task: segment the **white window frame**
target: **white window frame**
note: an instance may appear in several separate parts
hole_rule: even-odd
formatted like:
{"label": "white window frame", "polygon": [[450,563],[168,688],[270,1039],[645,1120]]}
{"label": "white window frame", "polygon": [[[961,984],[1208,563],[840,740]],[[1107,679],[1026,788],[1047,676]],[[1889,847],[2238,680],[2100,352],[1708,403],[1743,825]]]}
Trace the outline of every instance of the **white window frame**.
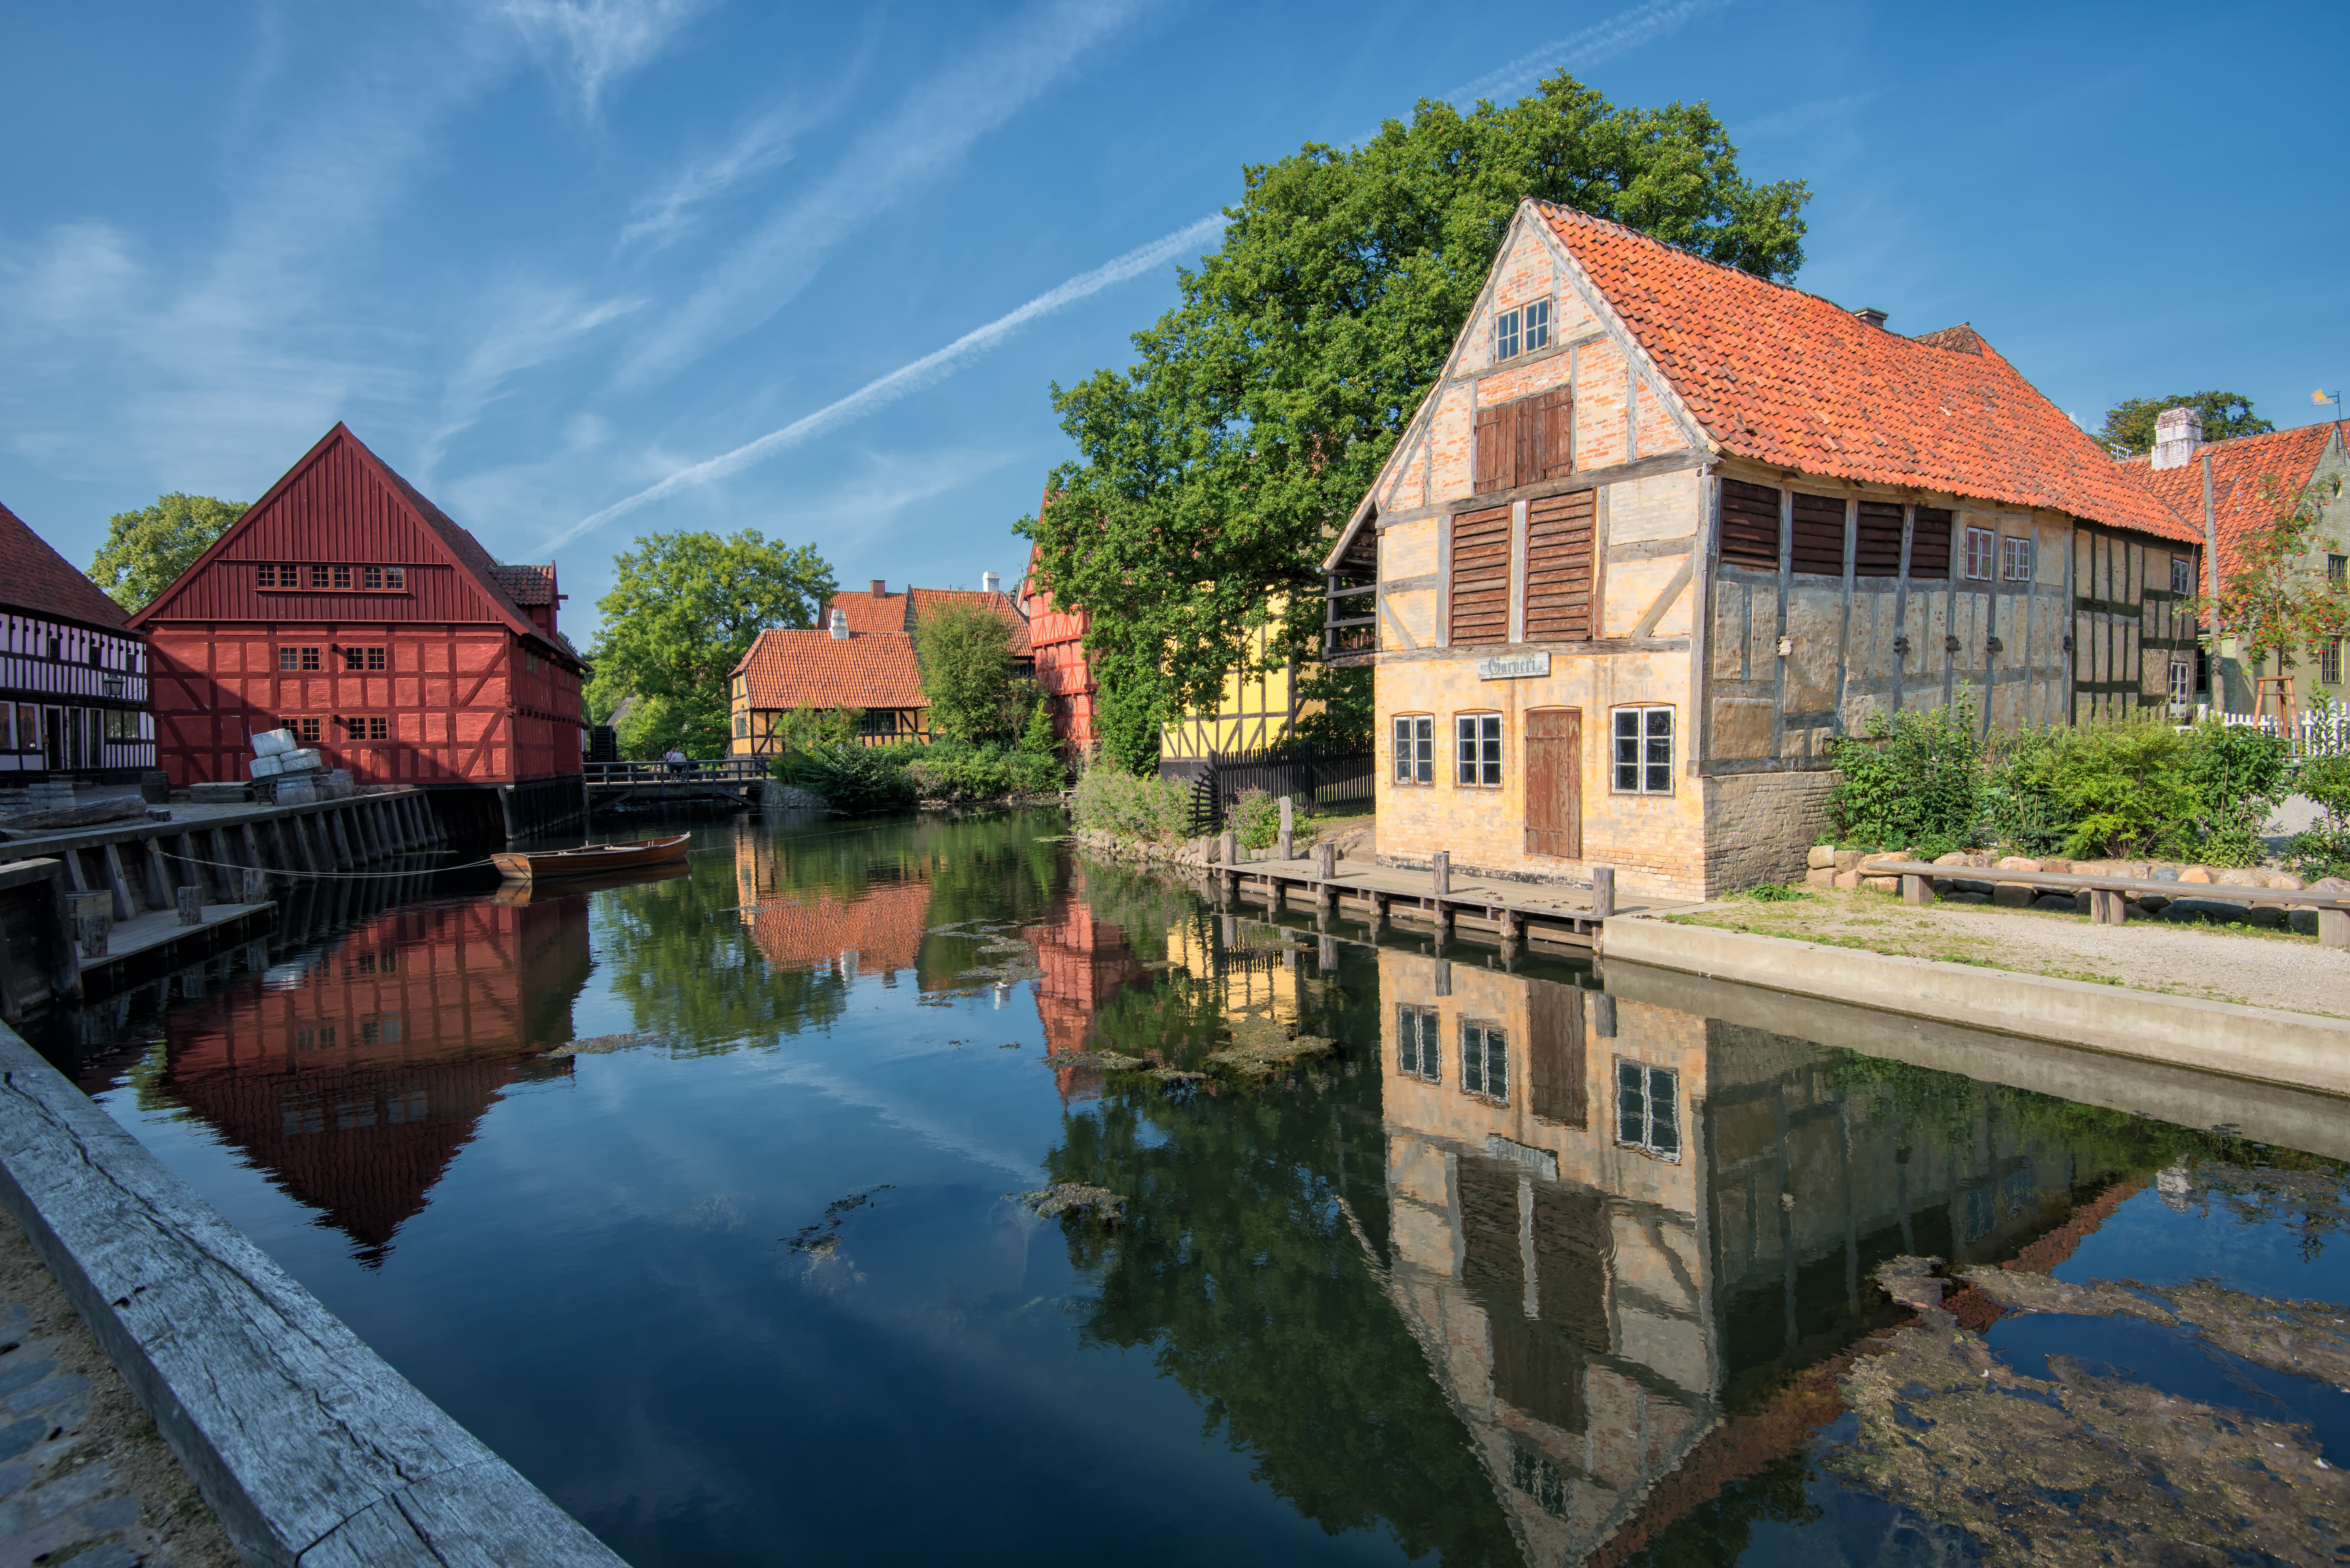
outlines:
{"label": "white window frame", "polygon": [[1964,531],[1962,566],[1967,580],[1989,581],[1996,563],[1996,534],[1992,529],[1967,526]]}
{"label": "white window frame", "polygon": [[1493,358],[1496,363],[1518,357],[1521,352],[1520,342],[1521,314],[1516,308],[1498,313],[1494,316]]}
{"label": "white window frame", "polygon": [[1391,782],[1400,786],[1418,787],[1433,785],[1433,713],[1428,714],[1399,714],[1394,717],[1391,732],[1394,753],[1391,769]]}
{"label": "white window frame", "polygon": [[1462,1093],[1504,1106],[1510,1102],[1511,1077],[1505,1030],[1495,1022],[1463,1018],[1460,1023],[1461,1085]]}
{"label": "white window frame", "polygon": [[1669,705],[1628,705],[1611,710],[1611,794],[1668,795],[1674,794],[1674,709]]}
{"label": "white window frame", "polygon": [[2002,537],[2000,560],[2002,579],[2012,582],[2030,582],[2033,576],[2033,539],[2028,536],[2006,535]]}
{"label": "white window frame", "polygon": [[1503,788],[1504,754],[1503,734],[1503,715],[1497,711],[1479,711],[1456,714],[1456,761],[1455,784],[1458,788],[1497,789]]}
{"label": "white window frame", "polygon": [[[1619,1056],[1615,1063],[1614,1085],[1616,1141],[1618,1147],[1635,1149],[1670,1163],[1680,1163],[1683,1146],[1683,1119],[1679,1114],[1678,1071]],[[1659,1138],[1660,1128],[1668,1136]],[[1658,1115],[1660,1105],[1665,1115]]]}
{"label": "white window frame", "polygon": [[1398,1003],[1398,1067],[1400,1074],[1431,1084],[1442,1083],[1440,1019],[1437,1008],[1419,1004]]}
{"label": "white window frame", "polygon": [[2168,700],[2173,708],[2182,711],[2192,703],[2194,674],[2194,662],[2191,656],[2173,655],[2168,672]]}
{"label": "white window frame", "polygon": [[2174,556],[2171,561],[2170,572],[2171,590],[2174,595],[2183,597],[2193,593],[2193,579],[2192,564],[2189,558]]}
{"label": "white window frame", "polygon": [[1552,306],[1550,299],[1531,302],[1523,307],[1523,352],[1532,353],[1547,348],[1550,344]]}

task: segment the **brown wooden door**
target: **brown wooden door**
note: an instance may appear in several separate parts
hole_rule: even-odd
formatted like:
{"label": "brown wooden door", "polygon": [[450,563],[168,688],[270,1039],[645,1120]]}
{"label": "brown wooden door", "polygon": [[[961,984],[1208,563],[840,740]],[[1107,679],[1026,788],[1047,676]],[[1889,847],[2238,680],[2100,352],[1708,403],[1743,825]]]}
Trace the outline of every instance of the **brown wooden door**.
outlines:
{"label": "brown wooden door", "polygon": [[1575,709],[1531,710],[1526,715],[1525,852],[1529,854],[1568,858],[1580,858],[1580,712]]}
{"label": "brown wooden door", "polygon": [[1527,1073],[1530,1108],[1537,1118],[1581,1128],[1586,1125],[1587,1100],[1583,992],[1579,987],[1531,978],[1524,982],[1528,986]]}

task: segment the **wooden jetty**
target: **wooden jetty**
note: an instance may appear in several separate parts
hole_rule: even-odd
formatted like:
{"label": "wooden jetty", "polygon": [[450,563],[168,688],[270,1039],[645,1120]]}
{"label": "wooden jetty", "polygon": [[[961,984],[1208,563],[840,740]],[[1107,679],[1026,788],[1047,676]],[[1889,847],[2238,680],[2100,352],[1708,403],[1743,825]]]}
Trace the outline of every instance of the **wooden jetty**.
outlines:
{"label": "wooden jetty", "polygon": [[0,923],[11,937],[0,966],[0,1014],[12,1019],[39,1002],[105,994],[224,945],[249,940],[275,921],[275,896],[291,887],[447,847],[445,831],[421,788],[395,787],[294,805],[173,804],[163,817],[138,816],[91,827],[10,836],[1,846]]}
{"label": "wooden jetty", "polygon": [[1247,857],[1228,832],[1221,836],[1208,871],[1221,901],[1245,899],[1263,902],[1278,914],[1294,899],[1318,912],[1355,914],[1376,929],[1391,919],[1425,924],[1441,938],[1464,930],[1491,934],[1505,943],[1521,940],[1589,950],[1596,948],[1603,923],[1610,915],[1657,912],[1683,905],[1617,901],[1611,867],[1596,867],[1590,888],[1453,874],[1447,852],[1437,851],[1427,871],[1336,857],[1333,846],[1319,846],[1302,857],[1280,842],[1263,857]]}

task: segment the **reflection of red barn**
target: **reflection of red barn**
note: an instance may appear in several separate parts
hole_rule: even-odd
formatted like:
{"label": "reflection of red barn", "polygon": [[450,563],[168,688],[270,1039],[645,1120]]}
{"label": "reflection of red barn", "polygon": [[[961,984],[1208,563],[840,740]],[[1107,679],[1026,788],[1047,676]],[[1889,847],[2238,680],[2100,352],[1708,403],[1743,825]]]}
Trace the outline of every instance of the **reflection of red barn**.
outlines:
{"label": "reflection of red barn", "polygon": [[400,1226],[425,1207],[430,1193],[504,1087],[521,1078],[568,1072],[569,1062],[540,1063],[543,1051],[571,1040],[571,1007],[592,968],[585,909],[577,899],[537,903],[412,906],[389,912],[359,928],[289,984],[257,978],[169,1017],[169,1067],[160,1087],[239,1148],[283,1189],[354,1239],[370,1261],[380,1260]]}
{"label": "reflection of red barn", "polygon": [[778,968],[806,969],[836,964],[857,974],[880,973],[887,981],[899,971],[915,966],[931,898],[928,883],[879,884],[846,901],[827,892],[810,892],[795,898],[753,905],[747,899],[740,916],[765,960]]}
{"label": "reflection of red barn", "polygon": [[1035,678],[1049,700],[1056,738],[1074,752],[1090,750],[1097,738],[1094,724],[1095,682],[1087,659],[1084,639],[1091,622],[1087,613],[1056,611],[1050,591],[1041,583],[1033,545],[1030,561],[1021,589],[1021,608],[1027,618],[1029,639],[1035,661]]}
{"label": "reflection of red barn", "polygon": [[[1024,932],[1035,949],[1041,975],[1035,987],[1048,1054],[1056,1056],[1086,1052],[1092,1023],[1104,1003],[1127,987],[1149,984],[1151,973],[1133,955],[1120,926],[1099,919],[1083,897],[1082,882],[1062,894],[1045,920]],[[1098,1068],[1065,1066],[1055,1069],[1063,1096],[1097,1091],[1101,1081]]]}

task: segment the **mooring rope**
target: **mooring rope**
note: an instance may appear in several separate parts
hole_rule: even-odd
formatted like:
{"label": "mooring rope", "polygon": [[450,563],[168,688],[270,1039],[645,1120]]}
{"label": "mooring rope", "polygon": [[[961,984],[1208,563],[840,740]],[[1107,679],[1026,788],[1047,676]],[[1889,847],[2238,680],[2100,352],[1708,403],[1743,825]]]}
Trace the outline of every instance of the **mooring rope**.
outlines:
{"label": "mooring rope", "polygon": [[[157,849],[161,857],[188,864],[241,872],[257,870],[263,875],[317,879],[360,879],[404,877],[477,868],[495,865],[494,857],[448,866],[439,866],[390,872],[317,871],[290,868],[281,870],[252,867],[237,862],[224,862]],[[732,849],[689,850],[689,856],[733,855]],[[452,851],[404,851],[399,853],[429,855],[452,853]]]}

